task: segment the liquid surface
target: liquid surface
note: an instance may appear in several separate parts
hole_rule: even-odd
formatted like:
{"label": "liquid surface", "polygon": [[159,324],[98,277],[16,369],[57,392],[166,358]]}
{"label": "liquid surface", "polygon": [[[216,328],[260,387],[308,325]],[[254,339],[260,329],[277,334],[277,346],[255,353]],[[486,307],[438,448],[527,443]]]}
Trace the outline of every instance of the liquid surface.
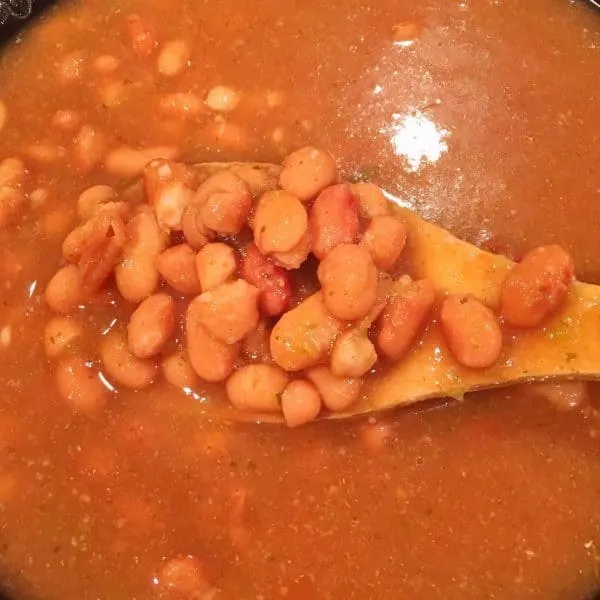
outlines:
{"label": "liquid surface", "polygon": [[[0,100],[6,109],[5,125],[0,126],[0,160],[19,155],[27,166],[28,217],[0,230],[0,565],[8,589],[18,598],[151,598],[165,592],[154,581],[166,559],[189,554],[200,560],[219,598],[482,598],[581,599],[600,584],[600,500],[599,391],[590,387],[591,407],[562,413],[528,387],[469,396],[463,402],[340,423],[320,423],[297,430],[228,424],[212,417],[211,404],[221,399],[186,396],[161,383],[148,392],[119,393],[94,421],[73,414],[57,394],[41,337],[49,315],[40,294],[59,263],[61,239],[74,226],[76,198],[90,184],[123,182],[102,166],[107,152],[120,146],[175,145],[185,160],[277,160],[307,142],[330,149],[348,176],[367,175],[416,211],[471,242],[518,257],[529,247],[558,241],[573,254],[580,279],[600,283],[597,243],[600,212],[598,121],[600,19],[584,5],[557,2],[532,4],[523,0],[447,3],[338,0],[327,5],[311,0],[286,10],[273,0],[249,4],[232,0],[213,5],[184,0],[176,7],[131,1],[114,4],[91,0],[54,10],[0,56]],[[218,117],[208,109],[186,118],[165,115],[164,94],[190,91],[202,99],[216,85],[230,86],[241,96],[237,108]],[[136,56],[126,31],[126,17],[135,12],[153,22],[159,45],[148,59]],[[166,41],[184,38],[191,46],[190,64],[174,77],[158,75],[157,58]],[[101,161],[86,167],[72,140],[86,123],[104,136]],[[81,120],[72,131],[55,125],[57,110],[73,110]],[[114,72],[99,72],[93,61],[107,53],[121,61]],[[96,314],[93,326],[102,327],[102,314]]]}

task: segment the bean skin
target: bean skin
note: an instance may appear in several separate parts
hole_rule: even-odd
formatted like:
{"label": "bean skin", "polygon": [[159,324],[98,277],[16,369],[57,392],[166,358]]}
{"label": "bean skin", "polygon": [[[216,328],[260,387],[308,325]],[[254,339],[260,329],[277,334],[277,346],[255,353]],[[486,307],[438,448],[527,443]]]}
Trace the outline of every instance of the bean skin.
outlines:
{"label": "bean skin", "polygon": [[80,356],[68,356],[58,364],[55,375],[59,395],[77,412],[90,417],[99,414],[107,403],[109,393],[99,378],[97,373],[92,368],[87,366],[86,361]]}
{"label": "bean skin", "polygon": [[291,310],[283,314],[272,330],[270,341],[270,350],[274,361],[281,367],[287,371],[298,371],[314,365],[324,360],[328,355],[338,334],[342,331],[344,324],[329,313],[325,308],[322,292],[318,292],[309,297]]}
{"label": "bean skin", "polygon": [[291,281],[288,272],[280,267],[275,266],[272,262],[259,251],[255,244],[250,243],[246,246],[241,265],[241,276],[247,281],[258,288],[260,292],[259,304],[261,312],[267,316],[277,316],[283,313],[288,307],[292,292]]}
{"label": "bean skin", "polygon": [[158,224],[165,230],[179,231],[182,229],[183,217],[185,211],[192,201],[193,193],[182,181],[174,181],[165,185],[156,193],[154,201],[154,210]]}
{"label": "bean skin", "polygon": [[335,247],[320,264],[317,271],[317,275],[323,291],[323,300],[327,309],[334,316],[343,320],[355,320],[365,317],[376,303],[378,290],[378,272],[368,251],[361,247],[353,244],[342,244]]}
{"label": "bean skin", "polygon": [[281,406],[286,424],[290,427],[295,427],[312,421],[317,418],[321,410],[321,397],[313,383],[303,379],[290,382],[284,390],[281,396]]}
{"label": "bean skin", "polygon": [[361,243],[370,253],[378,269],[385,271],[391,270],[395,265],[405,245],[407,236],[407,229],[405,224],[396,216],[375,216],[369,224],[362,237]]}
{"label": "bean skin", "polygon": [[233,277],[237,269],[237,264],[235,252],[231,247],[223,243],[218,242],[208,244],[198,252],[195,263],[197,275],[200,282],[202,291],[207,291],[217,287]]}
{"label": "bean skin", "polygon": [[337,171],[335,162],[329,153],[313,147],[304,147],[292,153],[284,160],[283,167],[280,177],[280,184],[283,189],[306,203],[327,187],[333,184],[337,178]]}
{"label": "bean skin", "polygon": [[86,296],[80,282],[78,270],[75,265],[66,265],[57,271],[48,284],[45,291],[44,296],[46,302],[53,311],[61,313],[68,313],[85,300]]}
{"label": "bean skin", "polygon": [[379,353],[390,360],[395,361],[401,358],[424,327],[426,319],[432,308],[435,298],[435,292],[430,282],[426,280],[411,281],[403,278],[393,284],[391,294],[387,304],[376,322],[376,346]]}
{"label": "bean skin", "polygon": [[361,377],[371,370],[377,360],[377,354],[374,346],[367,336],[365,332],[355,330],[351,330],[341,335],[337,338],[332,351],[330,368],[332,373],[339,377],[351,377],[356,378]]}
{"label": "bean skin", "polygon": [[491,367],[498,359],[502,348],[502,334],[498,320],[490,308],[485,305],[473,295],[457,295],[449,295],[444,301],[440,315],[440,320],[442,331],[455,359],[463,366],[475,369]]}
{"label": "bean skin", "polygon": [[340,184],[326,188],[321,192],[311,207],[309,215],[309,227],[313,254],[322,261],[332,249],[341,244],[352,244],[356,242],[359,230],[359,221],[356,203],[350,191],[348,184]]}
{"label": "bean skin", "polygon": [[320,395],[323,403],[331,412],[340,412],[348,409],[359,400],[362,384],[362,380],[358,378],[344,378],[333,375],[326,366],[318,366],[310,368],[306,372],[306,377],[314,384]]}
{"label": "bean skin", "polygon": [[572,257],[562,248],[557,245],[549,245],[536,248],[527,253],[519,264],[514,267],[507,277],[503,285],[500,304],[501,312],[506,322],[512,325],[520,327],[537,327],[558,310],[565,298],[574,277],[574,265]]}
{"label": "bean skin", "polygon": [[127,329],[128,333],[128,346],[133,355],[143,359],[152,357],[158,354],[172,335],[175,327],[174,306],[174,301],[168,294],[158,293],[147,298],[139,305],[130,318]]}
{"label": "bean skin", "polygon": [[281,412],[280,399],[281,395],[288,382],[288,376],[285,371],[274,365],[262,364],[251,364],[238,369],[229,377],[226,387],[229,400],[235,408],[242,411],[259,413],[268,412]]}
{"label": "bean skin", "polygon": [[219,341],[210,335],[201,323],[200,314],[203,310],[201,301],[198,297],[191,301],[188,307],[186,321],[186,334],[188,353],[191,365],[198,376],[202,379],[209,382],[217,382],[225,380],[232,372],[240,352],[240,343],[229,345]]}
{"label": "bean skin", "polygon": [[374,184],[361,182],[350,185],[351,192],[357,203],[360,217],[367,219],[374,219],[375,217],[389,215],[391,211],[389,202],[385,197],[380,188]]}
{"label": "bean skin", "polygon": [[198,295],[202,290],[196,267],[196,254],[192,248],[187,244],[181,244],[171,247],[162,252],[157,258],[155,263],[159,273],[163,278],[172,288],[181,293],[187,295]]}

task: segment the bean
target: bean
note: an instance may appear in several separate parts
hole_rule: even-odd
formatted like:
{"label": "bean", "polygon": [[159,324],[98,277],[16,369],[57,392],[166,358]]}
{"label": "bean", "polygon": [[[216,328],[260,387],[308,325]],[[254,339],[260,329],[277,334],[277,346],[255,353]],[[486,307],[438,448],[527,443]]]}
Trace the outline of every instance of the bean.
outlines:
{"label": "bean", "polygon": [[330,368],[332,373],[339,377],[349,377],[356,378],[361,377],[371,370],[377,360],[377,354],[374,346],[367,336],[365,332],[354,330],[350,330],[337,338],[332,351]]}
{"label": "bean", "polygon": [[309,217],[309,223],[313,254],[320,260],[324,259],[329,252],[339,244],[354,244],[357,238],[359,229],[358,211],[353,197],[347,184],[341,184],[327,188],[320,193],[310,210]]}
{"label": "bean", "polygon": [[283,189],[297,197],[303,202],[307,202],[315,197],[323,190],[334,183],[337,178],[337,171],[335,162],[328,152],[308,146],[291,153],[284,161],[279,183]]}
{"label": "bean", "polygon": [[171,597],[178,598],[196,598],[200,600],[205,597],[208,600],[208,596],[211,586],[207,578],[204,568],[197,558],[189,555],[187,556],[175,557],[166,562],[159,571],[157,578],[157,583],[162,593],[167,594]]}
{"label": "bean", "polygon": [[229,112],[233,110],[238,106],[240,99],[239,94],[231,88],[224,86],[216,86],[210,89],[206,97],[206,104],[211,110],[219,112]]}
{"label": "bean", "polygon": [[155,195],[154,208],[157,220],[160,226],[164,229],[178,231],[182,229],[183,215],[193,198],[193,193],[182,181],[176,181],[166,185]]}
{"label": "bean", "polygon": [[242,341],[242,352],[248,360],[266,363],[272,362],[269,347],[269,340],[271,332],[270,328],[265,320],[260,320],[256,328],[247,335]]}
{"label": "bean", "polygon": [[47,323],[44,334],[44,345],[47,358],[55,358],[67,352],[72,346],[83,334],[83,330],[80,324],[72,318],[66,317],[53,317]]}
{"label": "bean", "polygon": [[281,404],[282,410],[286,424],[290,427],[295,427],[312,421],[318,417],[321,409],[321,398],[314,384],[306,380],[301,379],[290,382],[284,390],[281,396]]}
{"label": "bean", "polygon": [[320,264],[317,271],[317,275],[323,291],[323,299],[325,306],[333,316],[343,320],[355,320],[366,316],[376,303],[378,288],[378,275],[377,270],[369,253],[362,247],[351,244],[343,244],[335,247]]}
{"label": "bean", "polygon": [[519,264],[514,267],[507,277],[502,287],[500,307],[506,323],[520,327],[535,327],[539,325],[556,312],[564,301],[574,276],[574,265],[572,257],[562,248],[557,245],[550,245],[536,248],[528,252]]}
{"label": "bean", "polygon": [[171,247],[162,252],[156,260],[156,266],[160,274],[170,286],[182,294],[191,295],[195,295],[200,294],[202,290],[196,267],[196,255],[193,249],[187,244],[180,244]]}
{"label": "bean", "polygon": [[362,380],[357,378],[344,378],[333,375],[326,366],[316,366],[306,370],[306,377],[313,383],[320,395],[322,401],[326,408],[333,412],[340,412],[348,409],[359,400],[362,384]]}
{"label": "bean", "polygon": [[80,79],[83,73],[83,69],[85,60],[83,54],[79,51],[74,51],[63,58],[57,65],[57,72],[59,80],[64,84],[68,84]]}
{"label": "bean", "polygon": [[156,377],[157,366],[154,361],[138,358],[129,351],[126,337],[121,331],[111,330],[100,343],[100,356],[105,369],[108,376],[118,384],[133,389],[142,389],[153,383]]}
{"label": "bean", "polygon": [[362,238],[361,243],[370,253],[378,269],[386,271],[391,270],[395,265],[405,245],[407,236],[407,229],[405,224],[399,219],[393,216],[378,216],[373,218],[364,233]]}
{"label": "bean", "polygon": [[268,254],[272,252],[287,252],[296,246],[306,234],[308,226],[308,218],[306,210],[300,200],[292,195],[280,190],[264,193],[259,200],[255,212],[253,225],[254,241],[256,245],[263,254]]}
{"label": "bean", "polygon": [[78,268],[74,265],[66,265],[57,271],[51,279],[46,287],[44,296],[47,304],[53,311],[61,313],[67,313],[85,300],[85,295],[79,279]]}
{"label": "bean", "polygon": [[241,151],[247,148],[249,141],[248,136],[245,129],[233,123],[223,120],[219,120],[209,124],[206,132],[210,139],[207,143],[211,146],[214,146],[231,150]]}
{"label": "bean", "polygon": [[241,276],[247,281],[259,289],[260,293],[259,303],[261,312],[267,316],[276,316],[282,314],[288,307],[292,292],[291,283],[289,275],[284,269],[273,265],[271,261],[261,253],[255,245],[251,243],[246,246],[241,267]]}
{"label": "bean", "polygon": [[257,326],[259,315],[257,306],[259,290],[242,279],[224,283],[217,287],[205,292],[198,297],[198,317],[201,323],[214,338],[226,344],[233,344],[238,342]]}
{"label": "bean", "polygon": [[159,105],[161,111],[167,115],[179,118],[194,118],[203,114],[204,108],[201,98],[195,94],[190,92],[180,92],[167,94],[161,97]]}
{"label": "bean", "polygon": [[5,187],[21,187],[27,173],[25,166],[22,160],[17,157],[10,157],[0,162],[0,188]]}
{"label": "bean", "polygon": [[158,225],[154,216],[151,212],[140,212],[131,219],[127,226],[127,240],[124,245],[122,258],[115,268],[115,274],[117,286],[122,296],[131,302],[140,302],[153,293],[158,285],[159,273],[155,263],[157,258],[165,248],[169,237]]}
{"label": "bean", "polygon": [[112,79],[112,78],[96,88],[99,97],[99,101],[103,108],[113,108],[119,106],[123,100],[128,90],[126,87],[126,81],[123,79]]}
{"label": "bean", "polygon": [[286,252],[275,252],[270,255],[274,263],[274,264],[287,270],[291,270],[298,269],[306,260],[311,250],[310,237],[308,229],[299,243],[290,250]]}
{"label": "bean", "polygon": [[132,14],[126,17],[126,28],[133,51],[141,58],[147,58],[152,54],[158,45],[156,33],[154,26],[150,21],[136,14]]}
{"label": "bean", "polygon": [[366,219],[374,219],[375,217],[391,215],[390,204],[379,187],[372,183],[361,182],[350,185],[350,190],[356,201],[358,206],[359,216]]}
{"label": "bean", "polygon": [[252,206],[252,197],[250,189],[245,181],[228,171],[224,171],[208,178],[199,188],[194,198],[194,203],[200,207],[200,216],[205,226],[218,233],[225,234],[238,234],[245,225]]}
{"label": "bean", "polygon": [[193,248],[200,249],[215,238],[214,233],[206,227],[201,218],[201,211],[199,206],[192,205],[185,210],[182,219],[182,229],[186,242]]}
{"label": "bean", "polygon": [[16,188],[5,186],[0,188],[0,229],[15,222],[26,206],[26,198],[23,192]]}
{"label": "bean", "polygon": [[258,198],[267,192],[277,189],[278,185],[278,170],[275,168],[269,169],[262,166],[264,165],[241,163],[235,167],[235,174],[246,182],[250,188],[253,197]]}
{"label": "bean", "polygon": [[293,309],[283,314],[274,327],[270,339],[270,350],[274,361],[281,367],[287,371],[299,371],[323,361],[329,354],[337,335],[342,331],[344,324],[332,316],[325,308],[322,292],[310,296]]}
{"label": "bean", "polygon": [[58,364],[55,374],[58,391],[60,395],[74,411],[89,416],[94,416],[101,412],[108,400],[108,391],[93,368],[88,366],[85,360],[78,356],[68,356]]}
{"label": "bean", "polygon": [[74,146],[75,158],[84,171],[89,171],[101,161],[105,147],[104,135],[91,125],[84,125],[79,131],[74,142]]}
{"label": "bean", "polygon": [[550,382],[539,383],[529,386],[534,394],[543,398],[549,402],[553,407],[562,412],[565,412],[584,409],[590,402],[590,396],[589,383],[582,381],[548,381]]}
{"label": "bean", "polygon": [[281,412],[280,397],[288,382],[288,377],[285,371],[274,365],[264,364],[251,364],[240,368],[229,377],[226,387],[228,397],[232,405],[238,410],[250,412]]}
{"label": "bean", "polygon": [[158,72],[165,77],[171,77],[179,74],[185,67],[189,65],[192,50],[190,44],[186,41],[182,39],[177,39],[168,42],[164,45],[158,56],[157,63]]}
{"label": "bean", "polygon": [[87,220],[93,216],[99,206],[112,201],[116,198],[116,193],[114,189],[107,185],[95,185],[83,191],[78,198],[77,205],[77,212],[80,219]]}
{"label": "bean", "polygon": [[198,383],[198,377],[192,367],[190,361],[188,354],[186,350],[182,350],[174,353],[165,359],[162,363],[162,371],[165,378],[171,385],[181,389],[187,388],[188,389],[194,388]]}
{"label": "bean", "polygon": [[440,315],[440,321],[443,334],[456,360],[464,366],[475,369],[490,367],[497,361],[500,355],[502,346],[502,334],[498,320],[490,308],[485,305],[473,295],[457,295],[449,295],[443,303]]}
{"label": "bean", "polygon": [[169,160],[176,160],[178,153],[177,147],[169,146],[159,146],[142,149],[136,149],[124,146],[107,153],[104,163],[106,170],[112,175],[124,178],[132,178],[141,174],[145,167],[150,161],[161,158]]}
{"label": "bean", "polygon": [[188,352],[191,365],[198,376],[205,381],[216,382],[225,380],[233,370],[240,351],[240,344],[227,345],[217,340],[205,329],[200,320],[201,305],[200,296],[191,301],[188,307],[186,321],[186,333]]}
{"label": "bean", "polygon": [[57,145],[44,142],[30,144],[24,148],[24,152],[27,156],[38,163],[47,164],[57,163],[63,159],[66,154],[66,150],[64,146]]}
{"label": "bean", "polygon": [[393,284],[391,295],[387,304],[376,322],[376,346],[380,354],[393,361],[400,359],[404,354],[422,329],[435,300],[435,292],[430,282],[426,280],[412,281],[408,278],[403,278]]}
{"label": "bean", "polygon": [[103,75],[107,75],[112,73],[118,69],[121,63],[120,59],[112,55],[108,54],[104,54],[99,56],[95,59],[93,63],[93,67],[99,74]]}
{"label": "bean", "polygon": [[147,202],[152,205],[155,203],[158,195],[166,186],[174,182],[182,182],[186,184],[191,184],[191,174],[186,164],[164,159],[154,159],[145,166],[143,176],[145,190]]}
{"label": "bean", "polygon": [[57,110],[52,119],[50,126],[68,131],[74,131],[80,124],[82,119],[80,114],[72,110]]}
{"label": "bean", "polygon": [[8,110],[6,104],[1,99],[0,101],[0,131],[1,133],[7,123],[8,117]]}
{"label": "bean", "polygon": [[174,301],[169,295],[162,293],[157,293],[143,300],[130,317],[127,329],[128,333],[128,347],[132,354],[139,358],[150,358],[160,353],[175,330]]}
{"label": "bean", "polygon": [[237,263],[234,250],[226,244],[218,242],[206,244],[198,253],[196,257],[196,270],[202,291],[206,292],[221,285],[234,276],[237,269]]}

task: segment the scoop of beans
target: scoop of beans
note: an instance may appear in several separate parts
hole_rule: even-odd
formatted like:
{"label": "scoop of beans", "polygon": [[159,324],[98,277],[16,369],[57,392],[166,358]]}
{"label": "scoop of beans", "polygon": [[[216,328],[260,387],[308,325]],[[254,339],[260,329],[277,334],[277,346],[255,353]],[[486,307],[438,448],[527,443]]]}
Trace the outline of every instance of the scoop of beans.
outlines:
{"label": "scoop of beans", "polygon": [[[491,369],[503,353],[503,322],[516,327],[536,327],[561,307],[573,277],[573,261],[561,247],[553,246],[532,250],[508,275],[502,290],[499,314],[470,293],[447,295],[426,280],[414,280],[400,269],[399,260],[411,234],[376,184],[340,182],[334,159],[323,150],[307,146],[285,159],[277,182],[265,177],[256,185],[257,170],[223,166],[201,181],[189,166],[165,159],[153,160],[145,167],[141,194],[119,194],[112,188],[99,184],[82,192],[77,204],[81,222],[63,241],[64,266],[60,266],[45,288],[45,301],[55,314],[44,333],[47,356],[57,362],[56,385],[68,404],[84,415],[96,414],[120,386],[139,389],[152,385],[161,375],[170,384],[188,390],[205,382],[222,382],[234,410],[256,413],[278,413],[291,428],[312,421],[324,411],[346,411],[361,399],[363,380],[383,363],[401,361],[425,330],[438,323],[448,354],[464,369]],[[77,312],[104,292],[132,307],[126,328],[114,323],[102,333],[97,356],[85,356],[79,341],[88,335]],[[151,40],[139,33],[140,23],[130,22],[140,52],[152,52]],[[177,70],[170,56],[160,55],[159,70],[166,76]]]}

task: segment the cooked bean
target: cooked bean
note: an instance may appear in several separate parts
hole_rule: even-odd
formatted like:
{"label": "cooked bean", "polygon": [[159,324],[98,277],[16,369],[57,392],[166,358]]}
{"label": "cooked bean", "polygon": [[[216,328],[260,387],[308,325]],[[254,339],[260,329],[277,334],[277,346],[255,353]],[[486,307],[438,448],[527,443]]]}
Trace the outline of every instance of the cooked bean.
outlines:
{"label": "cooked bean", "polygon": [[1,99],[0,101],[0,131],[1,133],[7,123],[8,117],[8,110],[6,104]]}
{"label": "cooked bean", "polygon": [[207,143],[218,148],[224,148],[239,151],[246,149],[249,143],[249,138],[244,128],[236,124],[227,121],[223,119],[212,121],[208,126],[206,132],[210,139]]}
{"label": "cooked bean", "polygon": [[295,427],[307,423],[316,419],[320,412],[321,408],[321,398],[314,384],[306,380],[301,379],[290,382],[286,387],[281,395],[281,406],[286,424],[290,427]]}
{"label": "cooked bean", "polygon": [[118,330],[111,330],[100,343],[100,356],[105,369],[108,376],[118,384],[133,389],[142,389],[153,383],[156,377],[157,366],[154,361],[136,357],[129,351],[126,336]]}
{"label": "cooked bean", "polygon": [[77,266],[73,265],[66,265],[57,271],[47,285],[44,296],[46,302],[50,308],[56,312],[63,313],[67,313],[85,300],[85,295],[80,282]]}
{"label": "cooked bean", "polygon": [[371,221],[364,233],[361,242],[362,245],[369,250],[377,268],[386,271],[392,269],[395,265],[406,243],[407,231],[406,225],[399,218],[392,216],[376,216]]}
{"label": "cooked bean", "polygon": [[88,366],[85,360],[78,356],[70,356],[63,359],[57,367],[55,374],[59,395],[70,405],[72,409],[87,416],[95,416],[103,409],[108,399],[108,391],[93,368]]}
{"label": "cooked bean", "polygon": [[182,350],[174,353],[165,359],[162,363],[162,371],[165,378],[170,384],[180,389],[187,388],[189,389],[195,387],[198,383],[198,377],[192,367],[190,361],[188,354],[186,350]]}
{"label": "cooked bean", "polygon": [[199,206],[192,205],[185,210],[182,219],[182,229],[186,242],[193,248],[200,249],[215,238],[214,233],[206,227],[201,218],[201,210]]}
{"label": "cooked bean", "polygon": [[150,358],[159,353],[173,333],[175,328],[174,301],[169,295],[162,293],[157,293],[143,300],[130,317],[127,329],[128,333],[128,346],[133,355],[139,358]]}
{"label": "cooked bean", "polygon": [[59,78],[63,84],[71,83],[81,78],[85,60],[81,51],[75,51],[66,55],[57,65],[57,73]]}
{"label": "cooked bean", "polygon": [[114,189],[107,185],[95,185],[83,191],[78,198],[77,205],[77,210],[79,218],[83,220],[86,220],[92,217],[100,205],[113,201],[116,197],[116,193]]}
{"label": "cooked bean", "polygon": [[183,556],[171,559],[163,565],[157,577],[157,583],[162,593],[167,594],[175,598],[181,599],[186,598],[192,599],[196,598],[200,600],[204,598],[209,599],[208,593],[211,588],[204,569],[200,562],[192,556]]}
{"label": "cooked bean", "polygon": [[257,326],[259,316],[257,304],[259,292],[258,288],[249,284],[243,278],[236,281],[224,283],[198,296],[198,316],[201,323],[213,337],[226,344],[232,344],[238,342]]}
{"label": "cooked bean", "polygon": [[371,370],[377,360],[377,354],[374,346],[367,336],[365,331],[350,330],[337,338],[332,351],[330,368],[332,373],[339,377],[361,377]]}
{"label": "cooked bean", "polygon": [[200,97],[193,93],[189,92],[180,92],[167,94],[161,97],[159,106],[162,112],[173,117],[184,118],[193,118],[201,115],[204,111],[203,103]]}
{"label": "cooked bean", "polygon": [[75,148],[74,149],[76,160],[85,171],[89,170],[96,166],[101,161],[105,147],[104,135],[95,128],[89,124],[81,127],[74,141]]}
{"label": "cooked bean", "polygon": [[171,287],[183,294],[192,295],[198,295],[202,290],[196,267],[196,255],[192,248],[187,244],[180,244],[171,247],[162,252],[156,260],[156,266],[160,274]]}
{"label": "cooked bean", "polygon": [[351,192],[357,202],[359,214],[361,218],[372,219],[376,217],[389,215],[391,211],[389,202],[385,197],[381,189],[377,185],[370,183],[361,182],[349,185]]}
{"label": "cooked bean", "polygon": [[306,372],[306,377],[313,383],[320,395],[323,403],[331,412],[340,412],[347,409],[359,400],[362,383],[362,380],[357,378],[344,378],[333,375],[326,366],[318,366],[310,368]]}
{"label": "cooked bean", "polygon": [[424,327],[426,319],[435,301],[435,292],[430,282],[426,280],[412,281],[408,278],[403,278],[393,284],[390,298],[377,321],[376,345],[379,352],[388,359],[395,361],[402,357],[415,338]]}
{"label": "cooked bean", "polygon": [[108,153],[104,162],[106,169],[110,174],[124,178],[131,178],[140,175],[148,163],[153,160],[162,158],[169,160],[175,160],[178,154],[178,150],[172,146],[159,146],[142,149],[136,149],[129,147],[123,146]]}
{"label": "cooked bean", "polygon": [[238,234],[244,226],[249,215],[252,205],[252,196],[248,184],[242,179],[230,172],[224,171],[208,178],[199,188],[194,198],[194,203],[200,207],[200,216],[205,226],[216,232],[224,234]]}
{"label": "cooked bean", "polygon": [[345,325],[334,317],[325,309],[322,292],[318,292],[307,298],[297,306],[288,312],[284,313],[274,327],[270,339],[270,348],[272,357],[277,364],[287,371],[298,371],[316,364],[326,358],[330,351],[337,336]]}
{"label": "cooked bean", "polygon": [[19,187],[23,182],[27,173],[25,166],[22,160],[17,157],[10,157],[0,162],[0,188],[7,186],[8,187]]}
{"label": "cooked bean", "polygon": [[165,159],[153,159],[145,166],[143,176],[145,190],[147,202],[152,205],[156,202],[157,196],[165,187],[174,182],[182,182],[186,184],[191,184],[191,174],[186,164]]}
{"label": "cooked bean", "polygon": [[264,193],[259,200],[255,212],[253,224],[254,240],[256,245],[263,254],[268,254],[272,252],[287,252],[296,246],[306,234],[308,226],[308,218],[306,210],[298,198],[281,190]]}
{"label": "cooked bean", "polygon": [[80,324],[71,318],[67,317],[53,317],[48,322],[45,329],[44,340],[45,351],[48,358],[56,358],[67,351],[73,344],[77,340],[82,336],[83,330]]}
{"label": "cooked bean", "polygon": [[193,193],[182,181],[175,181],[166,185],[156,194],[154,202],[154,208],[157,220],[159,224],[162,228],[177,231],[182,229],[183,214],[192,201]]}
{"label": "cooked bean", "polygon": [[291,153],[283,162],[283,169],[280,176],[280,184],[283,189],[297,197],[303,202],[307,202],[336,181],[337,177],[337,171],[335,163],[330,154],[322,150],[308,146]]}
{"label": "cooked bean", "polygon": [[45,142],[36,143],[30,144],[24,148],[24,152],[28,157],[37,162],[44,164],[56,163],[62,160],[66,154],[66,148],[63,146],[52,144]]}
{"label": "cooked bean", "polygon": [[164,45],[158,56],[157,63],[158,72],[163,76],[170,77],[177,75],[189,64],[192,50],[190,44],[185,40],[181,39],[177,39],[168,42]]}
{"label": "cooked bean", "polygon": [[235,109],[239,103],[240,97],[236,91],[231,88],[224,86],[215,86],[209,90],[206,99],[207,106],[212,110],[219,112],[229,112]]}
{"label": "cooked bean", "polygon": [[235,174],[246,182],[250,188],[253,197],[257,199],[263,194],[278,188],[277,169],[266,169],[261,165],[241,163],[235,166]]}
{"label": "cooked bean", "polygon": [[158,44],[155,28],[151,22],[144,18],[136,14],[131,14],[126,19],[126,26],[132,48],[137,55],[141,58],[146,58],[150,56],[156,48]]}
{"label": "cooked bean", "polygon": [[292,270],[297,269],[305,262],[311,250],[310,237],[308,229],[299,243],[290,250],[286,252],[275,252],[271,254],[271,258],[274,264],[287,270]]}
{"label": "cooked bean", "polygon": [[26,207],[26,198],[23,192],[19,189],[12,187],[5,186],[0,188],[0,228],[2,228],[16,221],[16,220]]}
{"label": "cooked bean", "polygon": [[292,292],[289,274],[282,268],[274,266],[270,260],[261,253],[253,243],[247,245],[242,261],[241,272],[242,277],[260,290],[260,308],[263,314],[270,316],[276,316],[284,312],[288,307]]}
{"label": "cooked bean", "polygon": [[107,75],[112,73],[118,69],[121,63],[120,59],[113,55],[108,54],[104,54],[97,57],[93,62],[93,67],[99,74],[103,75]]}
{"label": "cooked bean", "polygon": [[572,411],[584,408],[590,403],[590,391],[588,382],[582,381],[548,381],[550,382],[538,383],[529,386],[535,395],[542,397],[550,403],[555,408],[560,411]]}
{"label": "cooked bean", "polygon": [[358,213],[355,200],[350,192],[348,184],[340,184],[326,188],[320,193],[309,212],[309,224],[313,254],[321,260],[334,248],[339,244],[354,244],[358,236],[359,226]]}
{"label": "cooked bean", "polygon": [[72,110],[67,110],[63,109],[61,110],[57,110],[52,119],[50,126],[68,131],[74,131],[80,124],[82,119],[80,114]]}
{"label": "cooked bean", "polygon": [[270,328],[265,320],[260,320],[256,328],[247,335],[242,341],[242,352],[247,359],[264,363],[272,362],[269,346],[269,340],[271,332]]}
{"label": "cooked bean", "polygon": [[191,301],[188,307],[186,321],[186,333],[188,352],[191,365],[199,377],[206,381],[216,382],[225,380],[233,370],[240,351],[240,343],[229,345],[215,339],[204,327],[201,322],[200,313],[203,309],[200,296]]}
{"label": "cooked bean", "polygon": [[288,382],[288,377],[285,371],[274,365],[264,364],[251,364],[240,368],[229,377],[226,386],[228,398],[233,406],[238,410],[252,412],[281,412],[280,400],[281,395]]}
{"label": "cooked bean", "polygon": [[534,327],[539,325],[549,317],[556,312],[565,299],[574,276],[574,264],[572,258],[564,249],[557,245],[550,245],[536,248],[528,252],[519,264],[514,267],[504,282],[501,295],[501,313],[509,324],[522,327]]}
{"label": "cooked bean", "polygon": [[122,258],[115,268],[115,274],[117,286],[123,297],[131,302],[140,302],[153,293],[158,285],[159,273],[155,263],[157,258],[165,248],[169,237],[158,225],[154,216],[151,212],[140,212],[131,219],[127,226],[127,240],[124,245]]}
{"label": "cooked bean", "polygon": [[224,243],[216,242],[207,244],[198,253],[196,257],[196,268],[202,291],[207,291],[217,287],[233,277],[237,269],[237,264],[235,252],[231,247]]}
{"label": "cooked bean", "polygon": [[335,247],[320,264],[317,271],[317,275],[323,291],[323,300],[326,307],[335,317],[344,320],[355,320],[364,317],[374,306],[377,299],[378,285],[378,275],[377,270],[369,253],[363,248],[353,244],[343,244]]}
{"label": "cooked bean", "polygon": [[440,315],[440,321],[443,334],[454,356],[459,363],[469,368],[484,368],[489,367],[497,361],[500,355],[502,346],[502,334],[498,320],[490,308],[485,305],[473,295],[457,295],[449,295],[443,303]]}

